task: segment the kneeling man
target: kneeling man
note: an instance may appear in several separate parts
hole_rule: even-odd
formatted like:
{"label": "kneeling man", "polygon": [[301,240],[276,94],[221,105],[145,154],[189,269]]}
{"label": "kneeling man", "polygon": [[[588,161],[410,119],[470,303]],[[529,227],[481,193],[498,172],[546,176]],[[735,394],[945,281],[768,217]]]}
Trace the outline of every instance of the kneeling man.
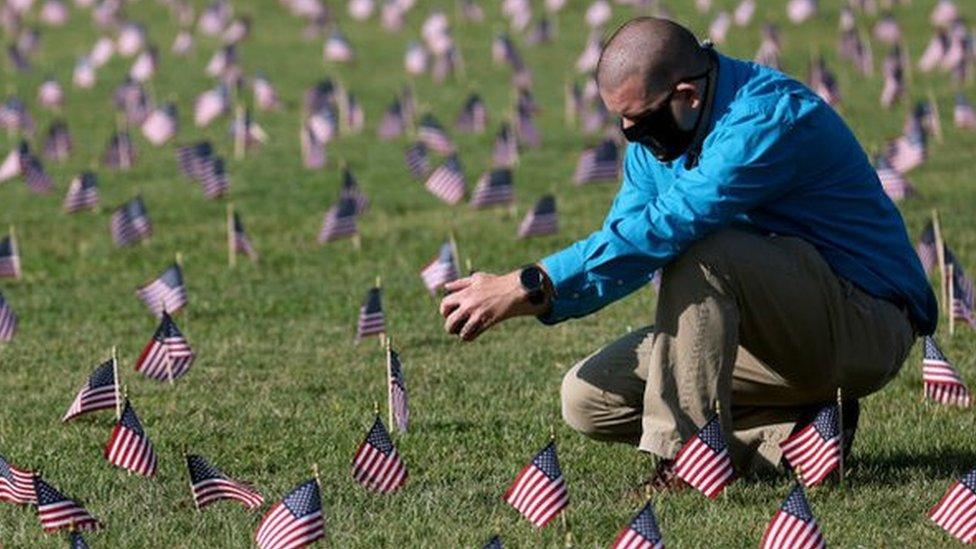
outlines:
{"label": "kneeling man", "polygon": [[836,112],[804,85],[772,69],[720,55],[675,22],[638,17],[619,28],[604,47],[597,76],[601,96],[609,110],[620,115],[623,134],[628,141],[621,188],[600,230],[535,264],[502,276],[478,274],[453,282],[441,305],[447,331],[469,341],[508,317],[534,315],[547,324],[587,315],[647,284],[653,272],[663,269],[654,325],[639,329],[595,352],[567,372],[562,385],[563,416],[570,426],[593,439],[630,443],[661,458],[652,485],[673,487],[670,462],[684,442],[713,417],[717,403],[734,462],[741,472],[780,464],[779,443],[817,407],[833,400],[839,387],[847,399],[845,429],[848,446],[856,423],[858,399],[879,390],[896,375],[917,336],[934,333],[938,306],[896,207],[886,195],[860,144]]}

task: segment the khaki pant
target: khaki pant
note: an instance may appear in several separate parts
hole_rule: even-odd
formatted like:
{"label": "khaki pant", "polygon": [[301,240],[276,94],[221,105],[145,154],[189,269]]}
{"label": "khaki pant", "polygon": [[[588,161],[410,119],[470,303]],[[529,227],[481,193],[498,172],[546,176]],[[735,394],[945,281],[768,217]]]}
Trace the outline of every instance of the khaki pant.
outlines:
{"label": "khaki pant", "polygon": [[562,414],[569,425],[591,438],[634,444],[644,451],[671,459],[685,441],[715,414],[716,401],[733,459],[741,472],[779,465],[781,454],[778,444],[789,435],[800,414],[812,405],[834,401],[838,387],[846,398],[861,398],[882,388],[899,370],[916,337],[905,313],[890,302],[872,297],[836,275],[813,246],[798,238],[759,235],[736,230],[723,230],[695,244],[663,270],[655,324],[630,333],[579,362],[565,376],[562,386]]}

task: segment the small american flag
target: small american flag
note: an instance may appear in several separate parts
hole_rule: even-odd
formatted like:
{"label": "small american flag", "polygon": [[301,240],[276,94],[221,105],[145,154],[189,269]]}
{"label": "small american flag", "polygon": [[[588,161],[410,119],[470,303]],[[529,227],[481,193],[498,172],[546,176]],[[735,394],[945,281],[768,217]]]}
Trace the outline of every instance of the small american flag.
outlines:
{"label": "small american flag", "polygon": [[247,255],[253,261],[258,261],[259,255],[252,245],[250,239],[245,230],[239,214],[235,211],[233,214],[233,238],[234,246],[236,251]]}
{"label": "small american flag", "polygon": [[472,133],[480,133],[484,131],[487,124],[487,109],[481,97],[477,93],[472,93],[465,102],[457,118],[455,126],[459,132]]}
{"label": "small american flag", "polygon": [[976,129],[976,110],[963,93],[960,92],[956,94],[953,114],[953,118],[955,126],[962,129]]}
{"label": "small american flag", "polygon": [[951,535],[966,544],[972,543],[976,538],[976,494],[976,469],[970,471],[953,483],[939,502],[929,512],[928,517]]}
{"label": "small american flag", "polygon": [[971,394],[957,372],[931,336],[925,336],[924,341],[924,350],[922,366],[922,373],[925,397],[945,405],[955,405],[968,408],[971,403]]}
{"label": "small american flag", "polygon": [[402,487],[407,478],[407,470],[392,441],[386,428],[378,415],[372,426],[356,452],[352,464],[352,475],[355,480],[368,489],[382,493],[391,493]]}
{"label": "small american flag", "polygon": [[404,159],[413,178],[420,179],[424,177],[429,173],[430,167],[427,151],[427,147],[421,142],[415,142],[406,148],[404,152]]}
{"label": "small american flag", "polygon": [[64,93],[62,87],[58,81],[52,77],[48,77],[38,88],[38,103],[46,108],[59,109],[63,104]]}
{"label": "small american flag", "polygon": [[85,171],[73,179],[70,184],[63,203],[63,209],[69,213],[74,213],[95,207],[100,203],[99,190],[96,175],[90,171]]}
{"label": "small american flag", "polygon": [[264,73],[258,72],[255,76],[252,82],[254,103],[258,109],[265,110],[275,110],[279,108],[281,104],[278,94],[274,87],[268,78]]}
{"label": "small american flag", "polygon": [[23,165],[26,159],[29,155],[29,144],[25,141],[21,141],[18,145],[9,152],[0,166],[0,182],[19,176],[23,173]]}
{"label": "small american flag", "polygon": [[404,56],[404,67],[407,73],[413,75],[420,75],[426,72],[428,67],[428,57],[427,52],[419,42],[411,42],[407,47]]}
{"label": "small american flag", "polygon": [[0,501],[5,501],[17,504],[22,504],[37,503],[33,480],[33,473],[29,471],[18,468],[12,465],[2,456],[0,456]]}
{"label": "small american flag", "polygon": [[104,452],[104,458],[113,464],[143,476],[154,476],[157,470],[158,463],[156,454],[152,445],[128,400],[125,400],[121,416],[113,430]]}
{"label": "small american flag", "polygon": [[499,536],[495,534],[483,547],[483,549],[504,549],[502,542]]}
{"label": "small american flag", "polygon": [[458,278],[457,258],[454,255],[453,245],[449,241],[442,244],[436,257],[421,270],[420,274],[426,288],[433,295],[447,283],[452,281]]}
{"label": "small american flag", "polygon": [[204,167],[206,162],[213,154],[213,148],[210,142],[206,141],[201,141],[194,144],[179,146],[176,151],[176,155],[180,170],[187,177],[194,180],[199,180],[202,176]]}
{"label": "small american flag", "polygon": [[760,545],[762,549],[801,548],[825,548],[826,544],[819,526],[810,508],[801,485],[796,484],[772,518],[766,528]]}
{"label": "small american flag", "polygon": [[429,149],[437,153],[447,155],[455,152],[455,147],[451,139],[443,128],[433,115],[427,113],[420,121],[417,135],[419,140],[425,144]]}
{"label": "small american flag", "polygon": [[378,127],[377,133],[380,139],[388,140],[398,137],[404,133],[406,123],[402,111],[400,102],[397,98],[390,106],[385,113]]}
{"label": "small american flag", "polygon": [[136,152],[131,138],[127,132],[121,131],[114,133],[110,138],[103,156],[102,161],[104,166],[110,169],[129,169],[134,165],[136,158]]}
{"label": "small american flag", "polygon": [[663,549],[664,545],[661,533],[654,515],[652,504],[649,500],[628,525],[618,535],[611,549]]}
{"label": "small american flag", "polygon": [[137,289],[137,295],[157,317],[162,318],[165,313],[174,313],[183,308],[188,302],[187,293],[185,288],[181,269],[179,265],[173,264],[155,280]]}
{"label": "small american flag", "polygon": [[394,424],[399,431],[406,432],[409,424],[409,411],[408,398],[402,366],[398,353],[390,347],[387,351],[388,373],[388,390],[389,404]]}
{"label": "small american flag", "polygon": [[735,474],[718,417],[716,415],[690,439],[680,449],[673,462],[673,468],[677,476],[704,494],[707,498],[714,499],[734,479]]}
{"label": "small american flag", "polygon": [[119,388],[115,374],[116,365],[114,360],[110,359],[96,368],[90,375],[87,381],[80,390],[61,421],[64,422],[86,413],[107,409],[115,409],[119,401]]}
{"label": "small american flag", "polygon": [[5,300],[1,292],[0,295],[0,342],[9,342],[13,337],[17,329],[18,320],[9,304]]}
{"label": "small american flag", "polygon": [[260,549],[296,549],[310,545],[325,536],[325,527],[319,486],[316,479],[310,479],[289,492],[284,498],[269,509],[262,520],[255,534],[255,541]]}
{"label": "small american flag", "polygon": [[523,220],[519,228],[518,233],[518,238],[525,238],[546,235],[555,233],[558,229],[558,215],[556,208],[555,197],[552,195],[543,195],[536,203]]}
{"label": "small american flag", "polygon": [[302,125],[300,132],[301,153],[303,165],[306,169],[320,169],[326,164],[326,155],[325,142],[319,139],[308,123]]}
{"label": "small american flag", "polygon": [[518,143],[513,131],[508,123],[502,123],[493,145],[492,158],[492,165],[496,167],[506,167],[510,168],[514,166],[518,159]]}
{"label": "small american flag", "polygon": [[836,77],[832,71],[827,67],[825,58],[822,56],[812,62],[809,72],[809,76],[808,80],[811,89],[819,95],[823,101],[831,105],[836,105],[840,103],[841,97]]}
{"label": "small american flag", "polygon": [[196,507],[200,509],[214,502],[226,499],[239,501],[248,509],[253,509],[259,506],[265,501],[261,494],[244,484],[229,478],[217,468],[198,455],[187,455],[186,459],[190,477],[191,489]]}
{"label": "small american flag", "polygon": [[37,512],[44,532],[50,533],[65,529],[80,531],[94,531],[102,528],[102,524],[98,521],[82,506],[62,494],[43,480],[38,475],[34,475],[33,480],[34,486],[37,496]]}
{"label": "small american flag", "polygon": [[466,189],[466,184],[459,160],[456,154],[447,158],[444,163],[435,170],[426,181],[425,186],[431,193],[447,203],[453,205],[459,203],[464,197]]}
{"label": "small american flag", "polygon": [[324,216],[323,223],[317,238],[319,245],[344,238],[350,237],[357,234],[357,217],[356,213],[357,209],[356,201],[348,198],[341,199],[328,210]]}
{"label": "small american flag", "polygon": [[919,259],[927,275],[931,274],[932,269],[937,265],[938,260],[934,226],[930,220],[925,227],[916,245],[916,251]]}
{"label": "small american flag", "polygon": [[220,157],[214,156],[207,159],[203,164],[200,182],[205,199],[216,199],[226,194],[230,186],[230,182],[224,166],[223,160]]}
{"label": "small american flag", "polygon": [[946,247],[944,255],[946,265],[951,266],[952,278],[950,282],[952,287],[951,304],[952,313],[957,319],[961,319],[976,328],[976,293],[973,281],[966,276],[964,269],[953,252]]}
{"label": "small american flag", "polygon": [[230,103],[229,92],[225,86],[221,85],[213,89],[201,93],[195,100],[194,105],[194,122],[197,127],[204,127],[208,125],[218,117],[228,112],[230,108]]}
{"label": "small american flag", "polygon": [[356,202],[356,214],[361,216],[368,208],[369,204],[369,200],[361,190],[351,170],[347,167],[344,167],[342,175],[342,186],[340,192],[340,199],[350,199]]}
{"label": "small american flag", "polygon": [[382,308],[381,299],[381,288],[374,287],[369,290],[361,307],[357,324],[356,341],[366,337],[386,332],[385,321],[385,316]]}
{"label": "small american flag", "polygon": [[568,506],[569,498],[563,475],[560,468],[556,450],[555,442],[549,442],[519,473],[513,483],[504,494],[503,499],[510,504],[538,528],[544,527],[560,512]]}
{"label": "small american flag", "polygon": [[615,181],[619,176],[619,149],[613,140],[607,139],[595,147],[585,150],[580,157],[574,175],[574,183],[581,184],[598,181]]}
{"label": "small american flag", "polygon": [[45,157],[58,161],[63,161],[68,159],[73,147],[73,140],[66,123],[62,120],[55,120],[50,126],[48,130],[43,149]]}
{"label": "small american flag", "polygon": [[813,422],[791,436],[780,444],[784,456],[798,473],[799,480],[806,486],[813,486],[823,481],[839,464],[841,459],[841,439],[837,404],[826,405],[819,411]]}
{"label": "small american flag", "polygon": [[884,191],[893,201],[899,201],[916,194],[916,190],[913,186],[902,173],[894,169],[890,162],[883,154],[876,158],[875,167],[878,176]]}
{"label": "small american flag", "polygon": [[178,122],[177,109],[175,103],[168,103],[165,105],[155,109],[148,115],[141,128],[144,137],[154,145],[158,147],[169,141],[176,133],[178,129]]}
{"label": "small american flag", "polygon": [[195,356],[188,342],[168,313],[164,311],[160,324],[136,361],[135,370],[152,379],[160,381],[170,381],[184,376],[193,363]]}
{"label": "small american flag", "polygon": [[80,532],[72,530],[69,537],[69,549],[90,549],[88,545]]}
{"label": "small american flag", "polygon": [[470,205],[476,208],[482,208],[499,205],[508,205],[514,201],[514,191],[512,169],[502,167],[492,169],[480,177],[472,194]]}
{"label": "small american flag", "polygon": [[344,63],[352,61],[354,57],[354,52],[351,44],[342,32],[335,28],[325,42],[323,49],[323,57],[326,62],[332,61],[333,62]]}
{"label": "small american flag", "polygon": [[229,134],[236,144],[238,139],[247,148],[256,147],[263,144],[268,141],[268,136],[264,129],[255,120],[249,108],[240,110],[231,122],[229,128]]}
{"label": "small american flag", "polygon": [[520,143],[529,148],[536,148],[540,146],[541,138],[538,130],[533,119],[532,109],[520,102],[517,106],[517,110],[515,122],[515,129],[517,137]]}
{"label": "small american flag", "polygon": [[882,91],[879,101],[882,106],[888,108],[901,99],[905,92],[904,69],[902,62],[902,55],[899,47],[895,46],[884,59],[882,69],[884,80]]}
{"label": "small american flag", "polygon": [[21,267],[21,263],[16,240],[13,233],[0,239],[0,278],[13,278],[18,279],[22,276]]}
{"label": "small american flag", "polygon": [[886,154],[893,167],[901,173],[906,173],[919,166],[926,160],[927,154],[926,137],[920,124],[914,124],[906,130],[905,135],[889,143]]}
{"label": "small american flag", "polygon": [[24,181],[31,190],[38,193],[46,193],[51,191],[54,186],[53,181],[44,169],[40,159],[36,155],[28,154],[26,158],[22,158],[21,170],[23,175]]}
{"label": "small american flag", "polygon": [[153,229],[151,221],[141,196],[137,196],[116,209],[111,218],[110,229],[115,244],[120,247],[133,244],[145,239],[152,235]]}

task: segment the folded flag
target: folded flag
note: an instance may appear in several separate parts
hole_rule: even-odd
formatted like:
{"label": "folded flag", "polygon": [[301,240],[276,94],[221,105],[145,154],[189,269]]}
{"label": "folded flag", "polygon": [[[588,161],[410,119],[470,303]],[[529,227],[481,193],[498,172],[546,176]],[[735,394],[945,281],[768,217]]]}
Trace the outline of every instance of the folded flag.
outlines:
{"label": "folded flag", "polygon": [[119,386],[116,376],[116,364],[114,359],[110,359],[94,369],[80,390],[61,421],[65,422],[86,413],[107,409],[115,409],[119,403]]}
{"label": "folded flag", "polygon": [[620,160],[618,147],[612,139],[606,139],[595,147],[585,150],[580,157],[574,175],[574,182],[578,184],[600,181],[616,181],[619,176],[619,166]]}
{"label": "folded flag", "polygon": [[382,308],[381,299],[381,287],[374,287],[369,290],[361,307],[357,324],[356,340],[358,341],[365,337],[376,335],[386,332],[385,321],[385,316]]}
{"label": "folded flag", "polygon": [[924,350],[922,368],[924,391],[926,397],[942,404],[968,407],[971,403],[971,396],[970,392],[955,369],[931,336],[925,336],[924,341]]}
{"label": "folded flag", "polygon": [[452,153],[430,176],[425,183],[426,189],[445,202],[452,205],[459,203],[464,197],[466,186],[464,175],[457,155]]}
{"label": "folded flag", "polygon": [[52,533],[64,529],[79,531],[92,531],[101,529],[103,525],[97,520],[83,507],[73,500],[66,497],[38,476],[34,474],[33,481],[37,497],[37,513],[43,529],[47,533]]}
{"label": "folded flag", "polygon": [[20,258],[16,238],[12,232],[0,240],[0,278],[10,278],[19,279],[22,275]]}
{"label": "folded flag", "polygon": [[838,466],[841,460],[841,437],[837,404],[830,404],[822,408],[811,423],[779,444],[783,454],[797,474],[798,479],[807,487],[819,484]]}
{"label": "folded flag", "polygon": [[116,246],[122,247],[134,244],[147,238],[152,235],[153,229],[148,213],[141,196],[137,196],[116,209],[112,216],[110,224],[110,231]]}
{"label": "folded flag", "polygon": [[255,541],[260,549],[298,549],[309,545],[325,536],[325,527],[319,486],[316,479],[310,479],[286,494],[283,499],[270,508],[263,518],[255,534]]}
{"label": "folded flag", "polygon": [[121,416],[113,430],[104,452],[104,456],[110,463],[143,476],[154,476],[157,470],[158,463],[154,448],[144,430],[129,401],[125,400]]}
{"label": "folded flag", "polygon": [[219,500],[235,500],[240,502],[248,509],[253,509],[259,506],[265,501],[261,494],[244,484],[234,480],[225,475],[217,468],[198,455],[187,455],[186,459],[190,477],[191,489],[195,504],[198,510]]}
{"label": "folded flag", "polygon": [[324,217],[322,226],[318,234],[317,241],[321,244],[357,235],[358,231],[356,223],[357,217],[356,213],[357,209],[356,201],[349,198],[340,198],[326,213]]}
{"label": "folded flag", "polygon": [[555,442],[551,440],[519,473],[513,483],[504,494],[503,499],[511,505],[538,528],[542,528],[569,505],[569,496],[557,456]]}
{"label": "folded flag", "polygon": [[954,537],[967,545],[976,541],[976,469],[970,471],[952,483],[940,501],[930,510],[928,515],[930,519]]}
{"label": "folded flag", "polygon": [[15,467],[2,456],[0,456],[0,501],[5,501],[17,504],[25,504],[36,503],[37,500],[33,480],[33,472]]}
{"label": "folded flag", "polygon": [[398,353],[388,346],[387,352],[388,374],[388,390],[389,406],[392,413],[393,422],[397,429],[402,432],[406,432],[409,424],[409,411],[408,398],[402,366]]}
{"label": "folded flag", "polygon": [[736,477],[718,416],[714,416],[691,438],[680,449],[673,462],[673,469],[677,476],[709,498],[714,499]]}
{"label": "folded flag", "polygon": [[808,504],[802,486],[796,484],[768,524],[760,544],[761,549],[806,548],[825,548],[826,544],[819,526]]}
{"label": "folded flag", "polygon": [[652,504],[649,500],[627,526],[618,535],[611,549],[663,549],[664,545],[661,533],[654,515]]}
{"label": "folded flag", "polygon": [[457,279],[459,275],[457,265],[457,259],[454,255],[453,245],[449,241],[442,244],[436,257],[422,269],[420,274],[426,288],[433,295],[447,283]]}
{"label": "folded flag", "polygon": [[160,318],[164,318],[164,313],[175,313],[187,305],[188,300],[181,269],[178,264],[173,264],[156,279],[149,283],[137,289],[137,296],[143,301],[153,314]]}
{"label": "folded flag", "polygon": [[74,213],[85,210],[95,208],[99,203],[100,198],[98,185],[96,175],[90,171],[85,171],[73,179],[70,184],[63,203],[63,209],[69,213]]}
{"label": "folded flag", "polygon": [[358,483],[371,490],[382,493],[391,493],[402,487],[407,478],[407,470],[392,441],[387,430],[378,415],[373,424],[355,454],[352,464],[352,476]]}
{"label": "folded flag", "polygon": [[186,374],[195,359],[195,355],[185,337],[167,312],[163,311],[160,324],[136,361],[135,370],[152,379],[159,381],[172,381],[181,377]]}
{"label": "folded flag", "polygon": [[0,295],[0,342],[7,342],[11,341],[16,331],[18,320],[9,304],[5,300],[1,292]]}
{"label": "folded flag", "polygon": [[518,233],[518,238],[525,238],[546,235],[555,233],[558,229],[558,215],[556,208],[555,197],[552,195],[543,195],[536,203],[523,220],[519,228]]}
{"label": "folded flag", "polygon": [[421,142],[415,142],[406,148],[404,152],[404,159],[411,174],[414,179],[420,179],[424,177],[429,173],[430,167],[427,151],[427,147]]}
{"label": "folded flag", "polygon": [[258,253],[253,247],[249,238],[245,230],[239,214],[235,211],[232,218],[233,228],[233,244],[236,252],[243,253],[253,261],[258,261],[259,257]]}

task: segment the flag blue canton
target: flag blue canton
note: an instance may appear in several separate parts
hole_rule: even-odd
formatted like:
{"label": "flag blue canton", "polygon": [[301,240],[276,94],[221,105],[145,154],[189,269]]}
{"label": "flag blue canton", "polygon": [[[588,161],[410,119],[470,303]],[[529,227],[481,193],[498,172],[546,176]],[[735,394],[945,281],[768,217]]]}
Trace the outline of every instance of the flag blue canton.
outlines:
{"label": "flag blue canton", "polygon": [[70,535],[69,542],[69,549],[89,549],[89,547],[80,533],[76,531],[72,531]]}
{"label": "flag blue canton", "polygon": [[13,483],[14,479],[9,465],[5,459],[0,455],[0,477],[4,478]]}
{"label": "flag blue canton", "polygon": [[550,442],[532,461],[533,465],[545,474],[549,479],[554,480],[562,476],[558,460],[554,443]]}
{"label": "flag blue canton", "polygon": [[283,500],[283,505],[297,518],[301,518],[320,511],[321,509],[321,503],[319,489],[317,482],[313,479],[299,486],[289,493]]}
{"label": "flag blue canton", "polygon": [[653,542],[659,541],[662,537],[649,501],[631,523],[631,528],[647,540]]}
{"label": "flag blue canton", "polygon": [[926,336],[924,339],[924,360],[927,360],[943,362],[948,362],[948,360],[939,348],[934,339],[930,336]]}
{"label": "flag blue canton", "polygon": [[201,457],[196,455],[187,455],[187,461],[192,483],[196,484],[202,481],[210,479],[222,479],[226,478],[216,467],[209,463]]}
{"label": "flag blue canton", "polygon": [[959,479],[959,482],[966,486],[972,492],[976,493],[976,469],[973,469]]}
{"label": "flag blue canton", "polygon": [[821,437],[827,441],[837,436],[839,432],[838,409],[836,405],[831,405],[822,409],[818,414],[814,422],[814,427]]}
{"label": "flag blue canton", "polygon": [[114,385],[115,381],[113,361],[109,360],[94,370],[90,376],[89,381],[89,388],[94,389],[105,386]]}
{"label": "flag blue canton", "polygon": [[154,335],[154,339],[161,342],[168,338],[182,338],[183,335],[168,313],[164,312],[162,320]]}
{"label": "flag blue canton", "polygon": [[52,487],[40,478],[36,476],[34,478],[34,484],[38,502],[38,507],[69,500],[65,496]]}
{"label": "flag blue canton", "polygon": [[796,485],[787,497],[781,506],[781,510],[805,522],[809,522],[813,520],[812,512],[805,497],[804,492],[801,486]]}
{"label": "flag blue canton", "polygon": [[390,367],[391,377],[394,383],[400,387],[401,389],[404,388],[403,376],[401,368],[401,365],[398,354],[392,350],[390,352]]}
{"label": "flag blue canton", "polygon": [[379,313],[382,312],[381,301],[381,292],[380,288],[374,288],[369,289],[363,308],[363,314]]}
{"label": "flag blue canton", "polygon": [[394,448],[392,442],[386,429],[381,420],[377,417],[367,436],[366,442],[377,450],[386,455],[390,455]]}
{"label": "flag blue canton", "polygon": [[141,436],[144,435],[143,428],[129,402],[126,401],[119,423],[124,427],[132,431]]}
{"label": "flag blue canton", "polygon": [[13,248],[11,238],[10,236],[5,236],[0,242],[0,258],[5,257],[9,257],[13,256]]}
{"label": "flag blue canton", "polygon": [[724,450],[726,446],[724,437],[721,430],[721,426],[717,416],[711,420],[701,429],[697,435],[699,439],[715,452],[718,453]]}

